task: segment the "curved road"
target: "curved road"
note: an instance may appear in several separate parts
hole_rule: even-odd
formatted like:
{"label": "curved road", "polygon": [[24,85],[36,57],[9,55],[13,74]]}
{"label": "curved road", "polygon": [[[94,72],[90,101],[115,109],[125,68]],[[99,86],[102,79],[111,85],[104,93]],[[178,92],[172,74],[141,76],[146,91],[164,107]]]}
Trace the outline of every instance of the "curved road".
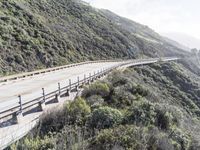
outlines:
{"label": "curved road", "polygon": [[[72,83],[78,82],[77,81],[78,76],[80,80],[84,79],[84,76],[89,77],[90,73],[91,75],[105,69],[111,68],[117,65],[123,65],[120,67],[125,68],[131,66],[154,63],[160,60],[158,57],[153,59],[133,60],[124,61],[108,62],[101,62],[97,63],[85,64],[69,68],[67,68],[50,72],[24,78],[0,83],[0,112],[8,109],[13,106],[18,105],[19,100],[18,97],[20,94],[22,97],[22,102],[26,102],[42,96],[42,88],[45,88],[45,93],[49,93],[58,89],[58,84],[60,82],[61,88],[65,86],[69,85],[69,80],[70,78]],[[25,135],[33,128],[42,112],[30,114],[23,117],[23,121],[16,125],[8,126],[0,128],[0,149],[2,149]],[[179,58],[162,58],[162,61],[173,61]],[[47,106],[47,109],[51,109],[53,107],[57,107],[58,103],[53,105]],[[71,95],[68,99],[73,99],[75,95]]]}

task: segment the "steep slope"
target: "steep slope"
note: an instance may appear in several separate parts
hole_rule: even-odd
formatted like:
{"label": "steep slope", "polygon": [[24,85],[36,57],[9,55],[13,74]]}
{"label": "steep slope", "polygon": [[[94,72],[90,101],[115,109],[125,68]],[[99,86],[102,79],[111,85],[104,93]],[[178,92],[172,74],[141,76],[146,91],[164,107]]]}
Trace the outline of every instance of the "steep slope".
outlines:
{"label": "steep slope", "polygon": [[[42,68],[61,65],[66,63],[98,59],[125,58],[134,58],[143,55],[151,56],[162,55],[182,55],[184,52],[162,40],[160,36],[145,26],[133,22],[127,19],[118,16],[110,12],[93,8],[86,3],[76,0],[2,0],[0,4],[0,69],[2,74],[26,71]],[[120,20],[121,26],[119,24],[116,20]]]}

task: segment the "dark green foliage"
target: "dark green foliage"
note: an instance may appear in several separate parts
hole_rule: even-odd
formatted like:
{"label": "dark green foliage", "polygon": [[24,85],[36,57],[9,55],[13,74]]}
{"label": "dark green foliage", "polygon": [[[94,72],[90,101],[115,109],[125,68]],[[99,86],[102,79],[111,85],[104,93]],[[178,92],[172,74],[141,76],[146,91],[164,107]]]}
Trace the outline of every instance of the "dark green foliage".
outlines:
{"label": "dark green foliage", "polygon": [[93,95],[91,96],[87,98],[86,97],[86,101],[90,106],[92,108],[96,108],[102,106],[104,103],[104,99],[99,95]]}
{"label": "dark green foliage", "polygon": [[[139,127],[132,125],[126,125],[124,126],[120,126],[112,129],[108,129],[104,130],[98,134],[99,135],[92,139],[89,145],[90,150],[91,149],[95,149],[99,150],[104,149],[104,150],[119,149],[123,149],[142,150],[169,150],[180,149],[181,145],[181,144],[175,142],[177,142],[177,141],[168,138],[168,136],[164,133],[160,132],[157,128],[147,128]],[[187,149],[187,147],[183,147],[183,149]],[[187,140],[183,141],[187,143]],[[178,144],[174,146],[174,143]]]}
{"label": "dark green foliage", "polygon": [[53,141],[54,143],[53,138],[51,138],[47,136],[45,136],[44,139],[42,139],[39,137],[34,138],[34,139],[29,137],[25,138],[23,143],[18,144],[11,146],[11,149],[16,150],[42,150],[53,149],[55,147]]}
{"label": "dark green foliage", "polygon": [[109,76],[108,79],[112,84],[114,87],[125,85],[127,82],[128,84],[128,79],[125,77],[124,77],[122,73],[118,71],[116,71],[112,73],[113,74]]}
{"label": "dark green foliage", "polygon": [[119,126],[119,127],[111,129],[108,129],[104,130],[98,134],[99,135],[92,139],[89,145],[89,148],[92,149],[102,150],[102,149],[106,150],[117,149],[135,149],[139,150],[145,147],[144,146],[142,143],[145,141],[143,140],[141,135],[143,135],[144,130],[136,127],[137,126]]}
{"label": "dark green foliage", "polygon": [[120,108],[124,108],[131,105],[135,99],[136,101],[138,97],[132,94],[131,92],[127,91],[122,87],[117,87],[113,89],[112,94],[110,98],[110,99],[107,100],[108,104],[114,106],[112,107]]}
{"label": "dark green foliage", "polygon": [[150,124],[154,124],[155,122],[156,115],[155,110],[155,106],[152,104],[148,102],[144,101],[145,102],[134,103],[133,106],[130,107],[126,113],[124,119],[124,123],[133,124],[142,125],[146,125],[146,126]]}
{"label": "dark green foliage", "polygon": [[67,111],[69,114],[69,118],[70,124],[84,124],[86,120],[86,118],[90,113],[91,112],[90,107],[86,104],[85,100],[79,97],[80,98],[78,98],[71,102],[67,105]]}
{"label": "dark green foliage", "polygon": [[108,75],[108,79],[107,79],[110,84],[111,90],[111,96],[105,101],[109,104],[115,107],[120,108],[124,108],[131,105],[134,101],[137,101],[141,99],[142,97],[146,97],[148,94],[148,89],[147,89],[142,86],[138,84],[136,84],[132,81],[127,78],[126,75],[121,72],[114,71],[109,77]]}
{"label": "dark green foliage", "polygon": [[120,111],[119,110],[108,107],[101,107],[99,108],[94,110],[91,115],[89,120],[89,124],[91,128],[94,128],[101,129],[113,127],[121,123],[122,119],[122,115]]}
{"label": "dark green foliage", "polygon": [[97,82],[88,87],[85,87],[85,88],[82,94],[83,97],[87,98],[93,95],[98,95],[104,97],[108,96],[110,92],[110,91],[109,87],[107,83],[99,82]]}
{"label": "dark green foliage", "polygon": [[43,135],[44,135],[50,132],[56,132],[63,128],[66,124],[69,125],[73,124],[78,125],[84,125],[86,121],[87,116],[89,115],[91,111],[89,106],[86,104],[85,100],[81,98],[77,98],[77,99],[65,105],[64,108],[58,110],[56,109],[55,111],[45,114],[40,121],[40,125],[37,127],[40,128],[40,134]]}

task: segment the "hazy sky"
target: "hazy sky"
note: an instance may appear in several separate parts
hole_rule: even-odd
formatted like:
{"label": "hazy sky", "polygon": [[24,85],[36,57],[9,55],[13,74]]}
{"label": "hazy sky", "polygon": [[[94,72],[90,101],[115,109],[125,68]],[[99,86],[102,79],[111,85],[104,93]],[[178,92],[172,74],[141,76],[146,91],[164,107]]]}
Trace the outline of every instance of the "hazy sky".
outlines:
{"label": "hazy sky", "polygon": [[147,25],[152,28],[156,31],[160,33],[178,32],[190,35],[199,39],[200,39],[200,0],[83,0],[88,2],[93,6],[94,6],[98,8],[103,8],[108,9],[122,16],[124,16],[140,23]]}

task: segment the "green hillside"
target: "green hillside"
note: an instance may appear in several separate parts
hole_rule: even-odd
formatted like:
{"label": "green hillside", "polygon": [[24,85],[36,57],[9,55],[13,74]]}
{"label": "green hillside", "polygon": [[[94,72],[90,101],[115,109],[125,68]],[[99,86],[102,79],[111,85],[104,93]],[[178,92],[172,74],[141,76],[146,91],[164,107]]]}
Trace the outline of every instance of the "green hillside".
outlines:
{"label": "green hillside", "polygon": [[200,78],[199,74],[200,68],[191,68],[190,65],[195,66],[192,62],[183,60],[177,63],[162,63],[136,67],[118,71],[117,70],[108,75],[108,77],[102,81],[97,82],[85,87],[81,97],[64,105],[63,109],[59,110],[54,109],[53,111],[48,113],[41,118],[39,125],[26,137],[11,146],[11,150],[20,149],[18,150],[27,149],[37,150],[46,149],[54,149],[58,150],[63,149],[74,149],[78,150],[82,149],[89,150],[152,150],[200,150]]}
{"label": "green hillside", "polygon": [[200,150],[200,75],[199,56],[195,53],[189,54],[180,48],[181,46],[176,42],[161,36],[157,33],[148,27],[117,15],[107,10],[93,8],[87,3],[77,0],[0,0],[0,76],[4,75],[50,67],[88,60],[109,59],[114,59],[119,58],[123,59],[153,57],[168,56],[179,56],[184,58],[176,62],[164,63],[160,62],[152,65],[134,67],[123,70],[115,70],[104,79],[85,87],[80,97],[64,105],[62,109],[52,111],[44,115],[40,120],[38,126],[22,139],[12,145],[7,149],[18,150],[44,150],[48,149],[57,150],[80,150],[84,149],[91,150]]}
{"label": "green hillside", "polygon": [[1,0],[0,3],[0,74],[7,74],[32,70],[66,64],[68,63],[89,60],[103,59],[126,58],[135,58],[144,55],[154,57],[159,55],[162,56],[181,55],[186,53],[163,40],[159,35],[150,29],[148,27],[118,16],[106,10],[100,10],[93,8],[86,3],[76,0]]}

